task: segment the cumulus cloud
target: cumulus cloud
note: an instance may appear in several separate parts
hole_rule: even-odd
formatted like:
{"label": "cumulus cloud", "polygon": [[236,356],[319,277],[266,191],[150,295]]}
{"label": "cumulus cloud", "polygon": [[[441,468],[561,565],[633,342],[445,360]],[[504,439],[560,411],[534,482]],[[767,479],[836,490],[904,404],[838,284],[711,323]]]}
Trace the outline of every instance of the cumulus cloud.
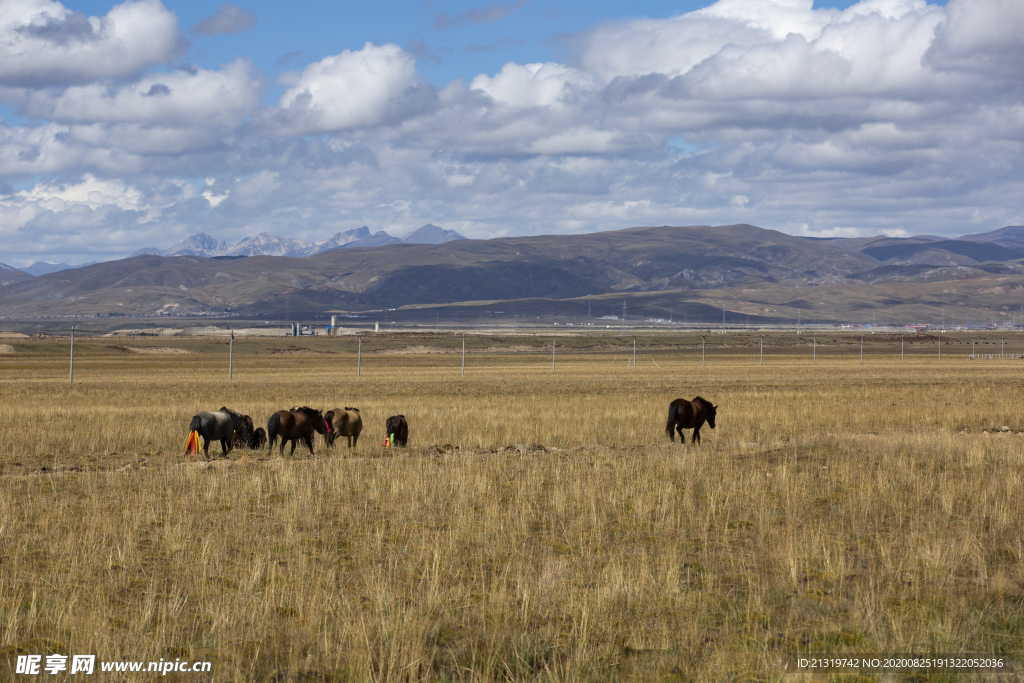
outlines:
{"label": "cumulus cloud", "polygon": [[256,14],[233,3],[224,3],[219,7],[214,15],[206,18],[199,22],[192,28],[192,32],[210,36],[221,34],[231,34],[244,32],[253,29],[256,24]]}
{"label": "cumulus cloud", "polygon": [[119,79],[135,76],[148,66],[166,61],[174,57],[180,47],[176,16],[156,0],[132,0],[115,6],[104,17],[88,17],[52,0],[3,0],[0,13],[0,85],[29,86],[77,84],[100,79]]}
{"label": "cumulus cloud", "polygon": [[216,71],[202,69],[180,70],[168,73],[153,73],[131,83],[115,85],[97,83],[70,87],[59,91],[47,90],[28,92],[23,105],[23,111],[31,117],[64,123],[138,122],[150,125],[223,124],[239,120],[256,109],[259,103],[261,81],[248,60],[239,59]]}
{"label": "cumulus cloud", "polygon": [[314,132],[338,131],[393,122],[408,108],[411,93],[420,84],[413,56],[394,44],[376,45],[368,43],[359,51],[346,50],[340,54],[328,57],[307,66],[280,99],[284,129],[299,134]]}
{"label": "cumulus cloud", "polygon": [[497,102],[514,107],[539,107],[564,106],[568,104],[574,93],[594,89],[595,79],[588,73],[555,63],[541,63],[521,65],[509,62],[493,78],[482,74],[473,79],[469,88],[485,93]]}

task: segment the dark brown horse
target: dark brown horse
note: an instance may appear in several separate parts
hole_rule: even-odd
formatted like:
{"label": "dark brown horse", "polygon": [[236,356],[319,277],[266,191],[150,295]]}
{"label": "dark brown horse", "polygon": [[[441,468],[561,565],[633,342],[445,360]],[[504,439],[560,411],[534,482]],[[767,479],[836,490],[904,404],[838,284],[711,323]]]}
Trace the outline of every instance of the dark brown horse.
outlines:
{"label": "dark brown horse", "polygon": [[674,442],[674,432],[678,430],[681,442],[685,444],[685,436],[682,429],[694,429],[691,443],[700,443],[700,429],[705,422],[714,430],[717,406],[699,396],[692,400],[676,399],[670,404],[666,432],[670,439]]}
{"label": "dark brown horse", "polygon": [[267,428],[268,452],[271,452],[278,437],[281,438],[280,452],[282,457],[286,440],[292,442],[290,456],[293,456],[297,444],[301,439],[313,455],[313,437],[314,431],[321,434],[325,434],[325,425],[323,416],[320,411],[305,406],[276,412],[269,418]]}

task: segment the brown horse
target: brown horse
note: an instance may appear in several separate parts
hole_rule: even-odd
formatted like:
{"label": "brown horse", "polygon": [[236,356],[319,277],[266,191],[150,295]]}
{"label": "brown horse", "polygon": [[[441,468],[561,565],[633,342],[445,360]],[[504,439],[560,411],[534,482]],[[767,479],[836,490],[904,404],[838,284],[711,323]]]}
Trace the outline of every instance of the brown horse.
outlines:
{"label": "brown horse", "polygon": [[280,452],[282,457],[286,440],[292,442],[290,456],[293,456],[297,444],[301,439],[313,455],[313,435],[314,431],[321,434],[325,433],[324,417],[320,411],[305,406],[276,412],[269,418],[267,428],[268,452],[271,452],[278,437],[281,438]]}
{"label": "brown horse", "polygon": [[324,413],[324,418],[326,430],[325,439],[328,447],[332,447],[336,438],[340,436],[347,437],[349,449],[356,446],[362,427],[362,421],[358,408],[345,407],[343,410],[339,408],[329,410]]}
{"label": "brown horse", "polygon": [[700,443],[700,429],[706,421],[713,430],[715,426],[715,422],[717,406],[699,396],[691,401],[683,399],[676,399],[670,405],[666,430],[670,440],[674,442],[674,433],[677,429],[681,439],[681,443],[685,443],[685,436],[682,429],[694,429],[691,443]]}

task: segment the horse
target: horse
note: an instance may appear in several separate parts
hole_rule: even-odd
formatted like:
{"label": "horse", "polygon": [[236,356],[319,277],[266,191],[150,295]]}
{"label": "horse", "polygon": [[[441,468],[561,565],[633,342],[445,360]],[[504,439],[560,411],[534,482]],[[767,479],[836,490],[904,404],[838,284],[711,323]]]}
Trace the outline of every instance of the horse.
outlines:
{"label": "horse", "polygon": [[325,434],[325,422],[321,411],[304,406],[276,412],[268,419],[267,428],[268,453],[272,451],[278,437],[281,438],[280,452],[282,457],[286,441],[292,441],[290,456],[294,455],[295,448],[299,440],[304,441],[312,456],[313,452],[313,432]]}
{"label": "horse", "polygon": [[393,445],[404,447],[407,445],[409,430],[407,421],[404,415],[398,415],[387,418],[386,425],[386,432],[388,436],[394,434]]}
{"label": "horse", "polygon": [[332,447],[336,438],[340,436],[348,437],[348,448],[355,447],[362,429],[362,421],[358,408],[345,407],[343,410],[338,408],[330,410],[324,413],[324,417],[326,433],[325,438],[327,447]]}
{"label": "horse", "polygon": [[219,411],[215,412],[204,411],[196,414],[190,421],[189,431],[197,431],[204,441],[203,448],[205,459],[209,458],[208,447],[211,440],[220,440],[224,456],[233,448],[231,441],[234,434],[239,431],[244,439],[248,439],[248,435],[245,416],[223,406]]}
{"label": "horse", "polygon": [[698,396],[691,401],[683,399],[677,399],[670,403],[666,432],[670,439],[674,443],[674,431],[678,430],[681,439],[681,443],[685,444],[685,436],[682,429],[694,429],[691,443],[700,443],[700,429],[706,421],[711,428],[715,429],[715,422],[717,406],[703,398]]}
{"label": "horse", "polygon": [[267,442],[267,435],[265,430],[261,427],[255,429],[250,440],[250,447],[254,450],[261,449]]}
{"label": "horse", "polygon": [[244,436],[240,431],[236,431],[232,436],[232,444],[234,448],[245,448],[251,450],[256,450],[261,448],[266,442],[266,431],[262,428],[255,428],[253,420],[249,415],[244,415],[247,436]]}

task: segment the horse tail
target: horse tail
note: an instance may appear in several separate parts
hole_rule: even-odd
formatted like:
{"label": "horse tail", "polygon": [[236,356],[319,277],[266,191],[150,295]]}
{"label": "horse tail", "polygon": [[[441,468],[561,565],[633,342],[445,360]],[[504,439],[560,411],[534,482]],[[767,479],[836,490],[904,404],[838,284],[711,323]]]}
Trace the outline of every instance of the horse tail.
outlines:
{"label": "horse tail", "polygon": [[666,429],[666,434],[670,439],[674,437],[674,428],[678,411],[678,403],[674,401],[670,404]]}
{"label": "horse tail", "polygon": [[202,427],[202,421],[199,415],[195,415],[192,419],[189,426],[189,432],[197,431],[201,433]]}
{"label": "horse tail", "polygon": [[272,449],[277,437],[277,432],[280,426],[280,419],[279,414],[275,412],[269,419],[267,425],[267,435],[268,449],[272,451]]}

